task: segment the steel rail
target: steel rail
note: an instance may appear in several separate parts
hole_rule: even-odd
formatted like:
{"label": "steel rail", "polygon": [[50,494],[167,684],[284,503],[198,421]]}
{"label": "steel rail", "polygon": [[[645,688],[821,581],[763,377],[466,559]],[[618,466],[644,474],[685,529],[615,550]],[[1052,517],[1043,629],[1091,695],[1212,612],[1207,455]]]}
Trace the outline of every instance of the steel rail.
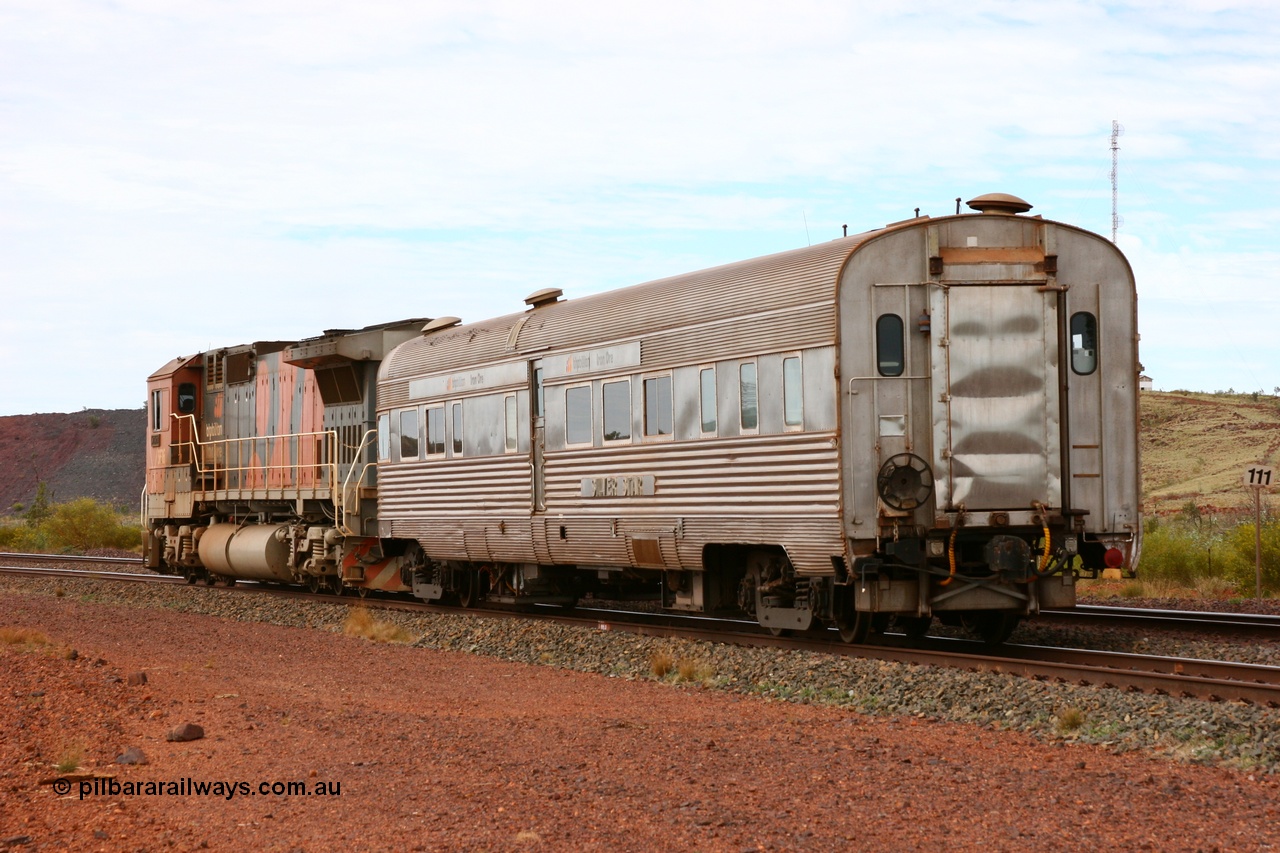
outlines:
{"label": "steel rail", "polygon": [[[842,644],[833,630],[810,631],[796,636],[774,637],[752,622],[663,613],[659,614],[582,608],[571,611],[551,606],[522,609],[500,606],[463,611],[458,608],[377,597],[336,596],[242,582],[231,590],[258,591],[327,603],[362,604],[377,608],[414,612],[465,613],[498,618],[534,618],[601,630],[618,630],[644,636],[807,651],[919,665],[932,665],[1011,674],[1036,679],[1221,701],[1239,701],[1280,708],[1280,667],[1197,659],[1008,644],[993,649],[973,641],[931,637],[914,644],[895,634],[885,635],[874,645]],[[0,567],[0,571],[28,575],[185,584],[183,577],[28,567]]]}

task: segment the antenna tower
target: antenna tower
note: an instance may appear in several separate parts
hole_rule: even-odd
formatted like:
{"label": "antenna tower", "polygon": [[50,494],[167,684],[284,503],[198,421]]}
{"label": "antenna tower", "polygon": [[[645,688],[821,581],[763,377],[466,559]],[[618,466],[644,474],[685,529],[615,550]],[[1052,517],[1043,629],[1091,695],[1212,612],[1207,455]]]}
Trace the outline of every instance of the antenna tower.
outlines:
{"label": "antenna tower", "polygon": [[1118,214],[1118,154],[1119,150],[1118,139],[1124,132],[1123,126],[1117,121],[1113,120],[1112,125],[1111,139],[1112,165],[1110,175],[1112,195],[1112,242],[1116,242],[1118,228],[1123,224],[1123,220]]}

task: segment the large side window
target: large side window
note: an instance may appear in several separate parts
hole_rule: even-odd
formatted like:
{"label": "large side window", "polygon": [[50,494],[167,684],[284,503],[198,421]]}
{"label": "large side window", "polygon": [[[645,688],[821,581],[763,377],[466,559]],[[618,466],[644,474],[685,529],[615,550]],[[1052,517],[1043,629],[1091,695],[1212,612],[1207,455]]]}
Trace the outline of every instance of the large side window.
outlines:
{"label": "large side window", "polygon": [[666,375],[644,379],[644,397],[645,413],[644,432],[646,436],[668,436],[673,434],[673,417],[672,376]]}
{"label": "large side window", "polygon": [[879,374],[888,377],[902,376],[904,369],[904,328],[902,318],[893,314],[886,314],[879,317],[876,324],[877,365]]}
{"label": "large side window", "polygon": [[426,410],[426,455],[444,455],[446,438],[445,431],[445,415],[443,406],[432,407]]}
{"label": "large side window", "polygon": [[631,438],[631,412],[630,379],[603,383],[603,437],[605,441],[626,440]]}
{"label": "large side window", "polygon": [[196,385],[192,383],[182,383],[178,385],[177,398],[177,408],[179,412],[186,414],[193,414],[196,410]]}
{"label": "large side window", "polygon": [[400,460],[409,460],[418,458],[419,449],[418,413],[416,409],[409,409],[400,412],[399,426],[400,430]]}
{"label": "large side window", "polygon": [[715,434],[718,426],[717,417],[716,374],[715,368],[705,368],[700,371],[700,412],[701,432],[705,434]]}
{"label": "large side window", "polygon": [[591,387],[588,385],[569,387],[566,391],[566,444],[591,444],[592,438]]}
{"label": "large side window", "polygon": [[740,422],[743,430],[754,430],[758,428],[758,391],[757,368],[755,361],[740,364]]}
{"label": "large side window", "polygon": [[800,428],[803,424],[803,381],[801,359],[797,356],[783,358],[783,389],[784,425],[789,428]]}
{"label": "large side window", "polygon": [[1071,348],[1071,364],[1074,372],[1081,375],[1090,375],[1096,370],[1098,362],[1097,319],[1089,312],[1080,312],[1072,315],[1070,322]]}
{"label": "large side window", "polygon": [[163,399],[163,391],[159,389],[152,391],[151,402],[152,429],[157,432],[161,431],[163,423],[162,405]]}

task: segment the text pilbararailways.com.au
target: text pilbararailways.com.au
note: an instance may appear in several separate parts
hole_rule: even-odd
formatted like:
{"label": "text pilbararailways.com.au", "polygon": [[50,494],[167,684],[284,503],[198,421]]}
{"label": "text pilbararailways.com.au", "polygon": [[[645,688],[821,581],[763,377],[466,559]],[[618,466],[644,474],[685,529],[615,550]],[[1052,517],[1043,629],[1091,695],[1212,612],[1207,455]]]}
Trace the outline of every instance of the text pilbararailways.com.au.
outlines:
{"label": "text pilbararailways.com.au", "polygon": [[90,797],[218,797],[229,801],[238,797],[269,796],[284,796],[291,797],[320,796],[341,797],[341,781],[281,781],[256,783],[225,780],[210,781],[196,780],[189,777],[179,780],[121,781],[109,778],[82,779],[74,782],[64,778],[57,779],[51,784],[55,794],[65,796],[77,791],[80,800]]}

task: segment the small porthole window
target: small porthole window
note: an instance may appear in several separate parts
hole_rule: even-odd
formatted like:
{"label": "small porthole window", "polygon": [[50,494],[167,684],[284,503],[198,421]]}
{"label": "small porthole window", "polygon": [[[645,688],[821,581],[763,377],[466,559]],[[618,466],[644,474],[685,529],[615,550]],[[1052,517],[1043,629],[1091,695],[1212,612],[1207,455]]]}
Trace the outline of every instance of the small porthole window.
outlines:
{"label": "small porthole window", "polygon": [[893,314],[886,314],[879,317],[876,324],[877,367],[879,374],[886,377],[900,377],[904,371],[904,326],[901,317]]}
{"label": "small porthole window", "polygon": [[1080,375],[1090,375],[1096,370],[1098,361],[1097,321],[1095,316],[1087,312],[1080,312],[1073,315],[1070,322],[1071,348],[1071,363],[1073,371]]}

